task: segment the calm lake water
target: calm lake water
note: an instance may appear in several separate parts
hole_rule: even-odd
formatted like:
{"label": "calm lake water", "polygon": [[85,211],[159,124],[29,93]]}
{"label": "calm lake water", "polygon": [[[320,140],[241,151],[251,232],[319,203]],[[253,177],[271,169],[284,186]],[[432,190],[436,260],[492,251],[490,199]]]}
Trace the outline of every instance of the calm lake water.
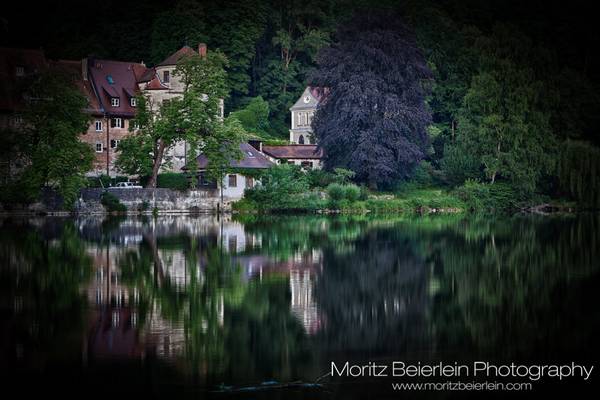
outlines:
{"label": "calm lake water", "polygon": [[[332,398],[397,396],[386,382],[375,378],[337,380],[322,376],[330,370],[331,362],[365,364],[370,361],[385,363],[395,361],[465,363],[479,360],[530,364],[568,362],[598,364],[600,323],[600,217],[596,215],[546,217],[518,216],[500,218],[452,216],[426,217],[257,217],[239,220],[209,216],[182,216],[151,218],[64,218],[0,219],[0,299],[1,369],[12,385],[23,391],[164,395],[267,398]],[[535,389],[557,390],[565,386],[544,382]],[[596,382],[577,383],[576,389],[597,387]]]}

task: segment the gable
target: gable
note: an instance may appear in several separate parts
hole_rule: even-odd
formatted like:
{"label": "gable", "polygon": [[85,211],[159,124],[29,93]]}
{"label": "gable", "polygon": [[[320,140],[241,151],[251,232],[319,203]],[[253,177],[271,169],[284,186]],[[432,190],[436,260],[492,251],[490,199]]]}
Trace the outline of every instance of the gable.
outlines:
{"label": "gable", "polygon": [[314,94],[310,87],[306,87],[304,91],[300,97],[296,102],[290,109],[290,111],[299,110],[311,109],[315,109],[319,103],[319,99]]}

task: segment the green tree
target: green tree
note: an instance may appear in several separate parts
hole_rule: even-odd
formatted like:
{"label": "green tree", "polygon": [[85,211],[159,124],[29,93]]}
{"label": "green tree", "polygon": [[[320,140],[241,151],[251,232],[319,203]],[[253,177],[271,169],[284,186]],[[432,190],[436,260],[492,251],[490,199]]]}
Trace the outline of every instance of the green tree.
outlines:
{"label": "green tree", "polygon": [[256,68],[257,73],[256,92],[270,103],[272,114],[272,134],[277,135],[287,131],[288,125],[287,120],[289,113],[289,108],[303,91],[308,72],[315,64],[316,56],[319,50],[330,42],[330,37],[335,27],[335,15],[340,12],[334,6],[335,1],[315,1],[311,0],[300,5],[289,2],[275,2],[271,7],[270,17],[268,23],[268,34],[262,44],[259,62]]}
{"label": "green tree", "polygon": [[199,43],[203,43],[207,42],[205,18],[205,11],[197,1],[191,0],[178,0],[173,8],[157,14],[154,18],[151,37],[152,46],[151,53],[151,62],[155,64],[160,62],[174,52],[179,49],[184,45],[188,45],[194,48]]}
{"label": "green tree", "polygon": [[87,101],[74,84],[75,77],[61,70],[54,69],[44,71],[35,77],[27,90],[27,109],[24,115],[23,144],[22,150],[26,167],[21,178],[24,190],[30,199],[35,199],[40,193],[40,189],[45,186],[55,189],[63,198],[67,208],[72,207],[78,195],[79,189],[85,185],[84,174],[91,169],[93,156],[92,148],[79,140],[79,135],[87,130],[90,117],[82,111],[87,106]]}
{"label": "green tree", "polygon": [[481,39],[478,44],[481,53],[480,72],[474,76],[459,112],[459,136],[457,141],[462,151],[471,153],[483,168],[487,180],[493,184],[499,176],[507,179],[516,187],[528,193],[533,192],[542,176],[553,171],[556,149],[556,143],[550,122],[552,107],[557,98],[553,90],[534,67],[520,62],[536,55],[535,48],[525,37],[509,27],[496,27],[491,37]]}
{"label": "green tree", "polygon": [[269,114],[270,112],[269,103],[262,99],[259,95],[258,97],[252,98],[244,108],[230,113],[230,117],[238,119],[241,123],[244,129],[251,133],[259,134],[262,136],[267,135],[270,129]]}
{"label": "green tree", "polygon": [[[180,77],[183,87],[183,96],[173,98],[160,104],[154,104],[150,96],[141,96],[135,121],[139,129],[123,141],[117,161],[117,168],[126,173],[133,174],[141,174],[151,172],[147,187],[156,187],[157,176],[161,166],[169,164],[164,155],[179,141],[185,140],[188,144],[189,159],[195,159],[201,139],[209,140],[212,135],[218,135],[217,130],[222,123],[219,117],[221,101],[227,95],[225,66],[227,61],[221,52],[208,52],[206,57],[195,55],[183,57],[178,63],[173,76]],[[196,165],[192,162],[192,168]]]}
{"label": "green tree", "polygon": [[268,6],[266,2],[259,0],[223,0],[212,2],[207,13],[207,19],[210,23],[208,27],[209,36],[209,45],[220,49],[230,61],[227,69],[228,77],[228,84],[231,90],[231,96],[226,107],[234,109],[239,107],[249,94],[252,77],[252,65],[257,55],[257,43],[265,31],[268,12]]}
{"label": "green tree", "polygon": [[243,158],[243,154],[240,149],[240,145],[246,138],[247,134],[239,120],[233,117],[228,117],[223,124],[218,125],[213,134],[204,138],[200,146],[201,151],[206,157],[208,162],[206,170],[207,178],[218,182],[221,192],[221,199],[223,195],[223,180],[226,174],[233,170],[232,161],[238,161]]}

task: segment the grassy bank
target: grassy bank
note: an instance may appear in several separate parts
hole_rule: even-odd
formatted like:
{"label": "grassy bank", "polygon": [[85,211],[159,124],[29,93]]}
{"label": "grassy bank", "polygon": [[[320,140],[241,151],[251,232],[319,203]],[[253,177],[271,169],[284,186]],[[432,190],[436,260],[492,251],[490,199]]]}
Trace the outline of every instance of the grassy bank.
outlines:
{"label": "grassy bank", "polygon": [[327,185],[317,185],[289,184],[289,182],[298,182],[298,177],[286,177],[287,186],[275,180],[274,184],[268,181],[264,187],[247,191],[246,197],[233,205],[234,212],[243,213],[335,213],[354,214],[373,213],[377,214],[436,213],[509,213],[521,211],[537,212],[542,207],[550,210],[577,211],[577,203],[563,199],[552,199],[542,195],[526,195],[503,183],[491,184],[468,180],[462,185],[455,188],[451,188],[429,185],[405,184],[394,191],[384,192],[369,191],[346,181],[345,183],[334,182]]}
{"label": "grassy bank", "polygon": [[237,202],[233,206],[233,210],[240,213],[254,213],[258,212],[269,213],[301,212],[306,213],[343,213],[347,214],[378,213],[452,213],[465,212],[467,208],[466,204],[454,194],[439,188],[422,188],[405,191],[401,193],[385,193],[367,192],[363,192],[356,196],[352,194],[348,195],[342,193],[348,191],[354,191],[354,185],[340,185],[342,188],[330,187],[323,191],[316,190],[296,195],[289,199],[281,199],[277,203],[262,202],[250,196]]}

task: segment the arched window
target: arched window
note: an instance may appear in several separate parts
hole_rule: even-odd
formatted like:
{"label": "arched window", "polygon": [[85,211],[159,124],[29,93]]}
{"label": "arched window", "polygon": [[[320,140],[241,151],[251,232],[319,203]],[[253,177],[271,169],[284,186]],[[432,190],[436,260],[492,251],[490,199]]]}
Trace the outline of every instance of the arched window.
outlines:
{"label": "arched window", "polygon": [[299,137],[298,143],[299,141],[299,144],[304,144],[304,137],[305,136],[301,135]]}

